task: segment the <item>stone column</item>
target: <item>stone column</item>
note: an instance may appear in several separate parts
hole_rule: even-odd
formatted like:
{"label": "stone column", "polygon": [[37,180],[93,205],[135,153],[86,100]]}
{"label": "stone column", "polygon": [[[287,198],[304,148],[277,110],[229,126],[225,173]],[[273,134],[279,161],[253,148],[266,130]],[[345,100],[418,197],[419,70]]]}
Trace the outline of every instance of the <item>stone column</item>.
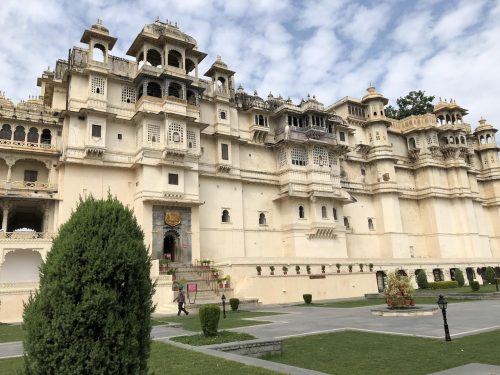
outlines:
{"label": "stone column", "polygon": [[2,225],[1,229],[4,233],[7,232],[8,219],[9,211],[10,206],[8,202],[5,202],[3,205],[3,212]]}
{"label": "stone column", "polygon": [[48,201],[44,206],[43,209],[44,210],[43,215],[42,232],[47,233],[48,231],[48,225],[50,214],[50,209]]}

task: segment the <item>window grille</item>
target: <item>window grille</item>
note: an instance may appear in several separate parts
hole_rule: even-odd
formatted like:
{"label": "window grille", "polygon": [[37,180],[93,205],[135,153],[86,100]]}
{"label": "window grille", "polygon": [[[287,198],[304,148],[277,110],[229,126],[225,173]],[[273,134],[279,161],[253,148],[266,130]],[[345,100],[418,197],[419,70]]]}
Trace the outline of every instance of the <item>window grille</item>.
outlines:
{"label": "window grille", "polygon": [[189,146],[189,148],[193,148],[196,149],[197,147],[197,136],[196,132],[191,130],[187,130],[187,139]]}
{"label": "window grille", "polygon": [[295,147],[291,150],[291,153],[292,165],[295,165],[304,166],[308,165],[308,161],[306,149]]}
{"label": "window grille", "polygon": [[286,166],[287,162],[286,150],[283,148],[281,148],[278,152],[278,165],[279,167],[283,167]]}
{"label": "window grille", "polygon": [[[169,125],[169,129],[168,138],[170,142],[178,142],[183,143],[184,139],[183,126],[180,124],[174,123],[170,123]],[[177,141],[174,140],[174,133],[178,133],[179,135],[179,140]]]}
{"label": "window grille", "polygon": [[136,90],[132,87],[127,86],[123,86],[122,89],[122,94],[121,99],[123,103],[135,103],[136,101]]}
{"label": "window grille", "polygon": [[338,164],[338,161],[336,155],[333,153],[329,153],[329,166],[336,165]]}
{"label": "window grille", "polygon": [[159,143],[160,141],[160,126],[158,125],[149,124],[147,130],[147,138],[149,142]]}
{"label": "window grille", "polygon": [[328,164],[328,154],[325,148],[324,147],[314,146],[312,152],[313,159],[313,163],[316,165],[323,166]]}
{"label": "window grille", "polygon": [[105,93],[105,79],[100,77],[93,77],[91,80],[91,91],[92,93],[104,95]]}

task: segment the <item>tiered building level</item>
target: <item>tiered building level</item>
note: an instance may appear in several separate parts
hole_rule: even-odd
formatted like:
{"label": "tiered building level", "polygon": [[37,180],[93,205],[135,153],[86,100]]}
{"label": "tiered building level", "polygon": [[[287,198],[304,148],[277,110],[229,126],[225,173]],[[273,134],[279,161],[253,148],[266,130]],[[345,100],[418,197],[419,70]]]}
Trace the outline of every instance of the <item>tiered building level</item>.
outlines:
{"label": "tiered building level", "polygon": [[[432,280],[453,279],[456,267],[465,270],[470,278],[481,278],[478,274],[488,264],[500,270],[500,168],[494,128],[482,118],[474,131],[464,118],[468,112],[453,100],[438,102],[433,113],[396,120],[386,117],[383,109],[389,101],[372,86],[361,99],[346,97],[327,107],[311,95],[299,103],[270,94],[265,98],[235,86],[235,73],[219,57],[201,79],[198,68],[207,55],[199,50],[196,41],[173,24],[157,21],[144,27],[127,51],[127,59],[109,54],[117,39],[99,22],[84,32],[81,41],[85,47],[73,47],[68,60],[58,60],[54,71],[46,70],[38,80],[42,95],[16,105],[0,94],[0,200],[2,212],[2,231],[0,235],[0,318],[20,315],[20,302],[38,283],[38,265],[50,249],[52,235],[68,219],[80,196],[105,197],[109,191],[134,210],[154,259],[169,258],[176,263],[191,263],[209,257],[232,280],[233,293],[240,297],[256,297],[265,303],[294,301],[310,290],[317,299],[353,296],[383,289],[386,273],[396,268],[410,275],[423,268]],[[301,275],[283,276],[280,267],[299,265],[304,269]],[[373,272],[359,270],[359,264],[374,264]],[[263,267],[263,276],[256,276],[255,266]],[[269,275],[268,266],[277,268],[274,277]],[[311,266],[311,276],[304,272],[306,264]]]}

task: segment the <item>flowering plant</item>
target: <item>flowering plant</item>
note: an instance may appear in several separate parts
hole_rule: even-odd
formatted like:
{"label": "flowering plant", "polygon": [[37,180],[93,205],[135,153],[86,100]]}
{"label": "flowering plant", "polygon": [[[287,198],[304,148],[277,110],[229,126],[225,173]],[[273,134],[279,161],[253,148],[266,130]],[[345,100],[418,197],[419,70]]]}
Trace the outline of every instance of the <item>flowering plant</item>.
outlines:
{"label": "flowering plant", "polygon": [[388,274],[388,283],[384,291],[388,307],[393,308],[402,308],[412,306],[414,306],[413,295],[414,297],[414,289],[408,276],[397,275],[395,271]]}

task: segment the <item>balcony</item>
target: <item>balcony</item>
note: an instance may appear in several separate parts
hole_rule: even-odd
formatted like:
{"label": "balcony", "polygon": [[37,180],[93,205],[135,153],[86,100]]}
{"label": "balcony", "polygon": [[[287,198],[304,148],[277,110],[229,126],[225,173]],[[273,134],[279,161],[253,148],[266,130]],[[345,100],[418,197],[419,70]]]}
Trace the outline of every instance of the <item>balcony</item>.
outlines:
{"label": "balcony", "polygon": [[250,127],[251,136],[253,141],[257,143],[265,143],[266,138],[270,131],[269,127],[260,125],[252,124]]}
{"label": "balcony", "polygon": [[325,127],[313,125],[311,125],[306,128],[305,132],[308,137],[308,138],[317,139],[321,139],[326,133],[327,135],[326,129]]}
{"label": "balcony", "polygon": [[60,153],[56,150],[56,146],[54,144],[46,143],[38,143],[23,141],[18,141],[10,139],[0,139],[0,148],[5,149],[14,150],[31,151],[39,153],[48,154],[56,154]]}
{"label": "balcony", "polygon": [[12,182],[4,181],[0,181],[0,186],[7,190],[25,190],[40,191],[53,192],[57,192],[57,184],[50,184],[47,182],[43,182],[35,181],[37,182],[21,181],[10,181]]}
{"label": "balcony", "polygon": [[55,235],[53,233],[43,232],[38,232],[30,230],[24,231],[4,232],[0,230],[0,241],[5,242],[3,241],[12,242],[28,242],[41,240],[44,241],[51,241]]}

